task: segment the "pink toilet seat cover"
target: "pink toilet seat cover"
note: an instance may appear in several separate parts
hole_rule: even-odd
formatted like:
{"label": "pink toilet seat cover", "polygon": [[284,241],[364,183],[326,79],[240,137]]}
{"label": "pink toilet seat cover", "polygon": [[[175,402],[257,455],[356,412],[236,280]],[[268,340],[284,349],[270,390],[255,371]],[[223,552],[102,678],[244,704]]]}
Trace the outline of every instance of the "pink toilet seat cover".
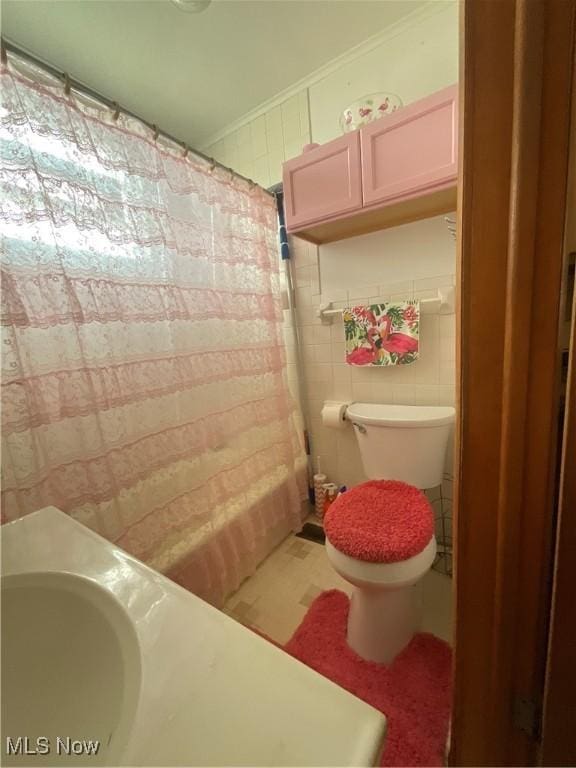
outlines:
{"label": "pink toilet seat cover", "polygon": [[331,544],[341,552],[355,559],[377,563],[390,563],[404,561],[420,553],[431,540],[434,530],[434,520],[432,508],[425,495],[415,487],[399,481],[367,481],[338,497],[331,505],[324,519],[325,532]]}

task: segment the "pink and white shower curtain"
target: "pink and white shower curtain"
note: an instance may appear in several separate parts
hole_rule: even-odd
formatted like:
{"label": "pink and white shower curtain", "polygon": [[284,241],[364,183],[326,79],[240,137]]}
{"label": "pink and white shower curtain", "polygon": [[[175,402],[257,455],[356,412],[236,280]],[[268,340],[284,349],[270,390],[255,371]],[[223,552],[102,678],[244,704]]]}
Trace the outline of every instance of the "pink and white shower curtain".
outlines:
{"label": "pink and white shower curtain", "polygon": [[305,459],[286,382],[274,200],[262,190],[177,149],[156,143],[147,127],[121,114],[117,119],[74,95],[66,95],[57,81],[14,60],[3,66],[0,141],[2,157],[2,513],[4,523],[51,504],[216,604],[245,577],[280,538],[301,525],[300,506]]}

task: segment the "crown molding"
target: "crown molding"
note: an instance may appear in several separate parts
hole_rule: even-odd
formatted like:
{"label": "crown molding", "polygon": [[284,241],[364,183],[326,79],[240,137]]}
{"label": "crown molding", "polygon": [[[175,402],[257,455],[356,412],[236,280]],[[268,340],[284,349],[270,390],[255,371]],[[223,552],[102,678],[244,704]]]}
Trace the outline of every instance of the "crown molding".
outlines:
{"label": "crown molding", "polygon": [[402,34],[410,28],[423,21],[451,8],[456,4],[457,0],[429,0],[424,6],[413,11],[398,21],[392,24],[331,60],[327,63],[273,96],[212,135],[199,147],[203,152],[212,145],[234,131],[281,104],[291,97],[317,83],[342,67],[384,43]]}

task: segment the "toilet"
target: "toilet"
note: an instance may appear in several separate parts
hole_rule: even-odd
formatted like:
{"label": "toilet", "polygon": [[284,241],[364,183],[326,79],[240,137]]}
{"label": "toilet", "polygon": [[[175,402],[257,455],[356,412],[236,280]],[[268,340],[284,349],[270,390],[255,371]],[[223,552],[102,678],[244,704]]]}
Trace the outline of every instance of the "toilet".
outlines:
{"label": "toilet", "polygon": [[327,557],[341,577],[353,585],[347,631],[348,644],[361,658],[388,665],[411,640],[419,625],[418,592],[416,586],[432,565],[436,554],[433,511],[422,490],[441,485],[448,443],[456,411],[451,407],[354,403],[347,408],[346,418],[353,426],[360,450],[364,471],[369,480],[341,495],[331,506],[324,520]]}

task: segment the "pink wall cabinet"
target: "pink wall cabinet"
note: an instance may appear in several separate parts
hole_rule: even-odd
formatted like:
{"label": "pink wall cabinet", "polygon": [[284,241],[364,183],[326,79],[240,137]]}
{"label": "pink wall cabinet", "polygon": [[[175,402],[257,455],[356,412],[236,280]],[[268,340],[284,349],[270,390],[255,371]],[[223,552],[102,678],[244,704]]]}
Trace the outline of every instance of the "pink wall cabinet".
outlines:
{"label": "pink wall cabinet", "polygon": [[286,162],[283,167],[284,202],[288,228],[292,230],[310,222],[347,214],[362,207],[360,144],[359,132],[353,132]]}
{"label": "pink wall cabinet", "polygon": [[361,143],[363,198],[364,206],[425,194],[429,190],[438,189],[455,183],[457,176],[458,115],[457,106],[457,86],[451,86],[368,125],[360,130]]}
{"label": "pink wall cabinet", "polygon": [[456,203],[458,124],[457,85],[453,85],[362,128],[303,154],[285,163],[283,169],[284,196],[287,230],[314,243],[329,242],[455,210]]}

